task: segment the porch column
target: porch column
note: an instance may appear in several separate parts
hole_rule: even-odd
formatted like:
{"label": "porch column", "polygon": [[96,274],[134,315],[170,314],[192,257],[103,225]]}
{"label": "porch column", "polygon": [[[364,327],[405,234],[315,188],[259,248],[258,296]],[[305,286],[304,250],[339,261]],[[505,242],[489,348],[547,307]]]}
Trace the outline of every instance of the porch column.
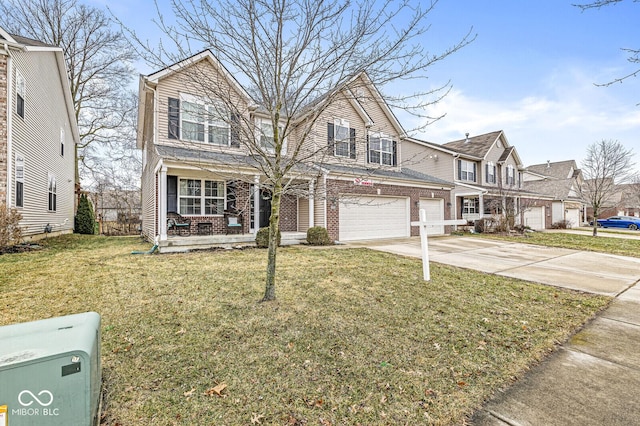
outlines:
{"label": "porch column", "polygon": [[480,216],[479,216],[480,218],[484,217],[484,200],[483,195],[481,192],[479,195],[479,212],[478,212]]}
{"label": "porch column", "polygon": [[255,174],[254,179],[254,193],[252,194],[254,202],[254,209],[253,213],[254,221],[254,235],[256,235],[259,229],[260,223],[260,176]]}
{"label": "porch column", "polygon": [[158,223],[159,227],[159,236],[161,241],[167,240],[167,171],[167,167],[163,165],[159,171],[158,193],[157,195],[159,207]]}
{"label": "porch column", "polygon": [[314,199],[315,181],[311,180],[309,183],[309,226],[310,228],[315,226],[314,222],[315,214],[314,215],[315,206]]}

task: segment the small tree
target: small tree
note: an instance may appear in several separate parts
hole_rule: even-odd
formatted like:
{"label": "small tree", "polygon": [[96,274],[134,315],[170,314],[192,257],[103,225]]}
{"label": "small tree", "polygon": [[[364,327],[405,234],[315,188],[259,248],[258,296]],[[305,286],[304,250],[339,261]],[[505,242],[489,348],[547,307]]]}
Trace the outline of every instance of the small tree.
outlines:
{"label": "small tree", "polygon": [[75,217],[75,232],[81,234],[94,234],[96,225],[94,213],[93,208],[86,195],[82,194],[79,202],[78,209],[77,213]]}
{"label": "small tree", "polygon": [[597,236],[597,220],[604,203],[616,192],[616,185],[624,183],[632,178],[634,163],[630,160],[633,155],[632,150],[625,148],[620,142],[613,140],[603,140],[588,146],[587,156],[582,163],[582,169],[585,180],[582,189],[583,199],[590,204],[593,209],[593,236]]}

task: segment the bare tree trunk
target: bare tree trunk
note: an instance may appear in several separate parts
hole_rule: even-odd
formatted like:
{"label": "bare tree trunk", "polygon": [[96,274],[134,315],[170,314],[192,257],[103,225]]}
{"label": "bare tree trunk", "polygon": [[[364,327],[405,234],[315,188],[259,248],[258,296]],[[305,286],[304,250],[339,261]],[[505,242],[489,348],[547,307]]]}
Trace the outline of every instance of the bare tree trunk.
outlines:
{"label": "bare tree trunk", "polygon": [[597,236],[597,223],[598,215],[594,213],[593,222],[593,231],[592,236],[595,237]]}
{"label": "bare tree trunk", "polygon": [[265,293],[261,301],[263,302],[275,300],[276,257],[278,245],[279,223],[280,211],[282,196],[282,185],[278,181],[273,189],[273,193],[271,203],[271,213],[269,225],[269,235],[268,258],[267,271],[266,278]]}

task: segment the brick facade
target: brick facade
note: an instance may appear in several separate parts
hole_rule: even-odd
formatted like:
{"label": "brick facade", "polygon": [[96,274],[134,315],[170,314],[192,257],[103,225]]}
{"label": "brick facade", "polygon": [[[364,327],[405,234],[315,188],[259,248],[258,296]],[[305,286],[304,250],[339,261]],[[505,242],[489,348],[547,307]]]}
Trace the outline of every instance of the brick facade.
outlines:
{"label": "brick facade", "polygon": [[[419,221],[419,199],[440,199],[444,200],[444,219],[450,219],[452,211],[450,195],[450,191],[441,189],[433,189],[391,185],[376,184],[373,187],[356,185],[352,182],[337,180],[327,180],[327,186],[331,194],[328,199],[338,199],[338,194],[346,194],[370,196],[379,196],[410,197],[410,221]],[[327,228],[330,238],[334,240],[339,240],[339,211],[340,207],[339,203],[333,203],[329,200],[327,210]],[[419,227],[411,227],[411,236],[419,236]],[[445,232],[450,232],[450,227],[446,226]]]}
{"label": "brick facade", "polygon": [[8,168],[11,163],[7,153],[8,147],[8,136],[7,113],[8,104],[9,104],[7,97],[8,90],[7,69],[7,56],[0,54],[0,202],[4,202],[6,199],[8,181],[7,183]]}

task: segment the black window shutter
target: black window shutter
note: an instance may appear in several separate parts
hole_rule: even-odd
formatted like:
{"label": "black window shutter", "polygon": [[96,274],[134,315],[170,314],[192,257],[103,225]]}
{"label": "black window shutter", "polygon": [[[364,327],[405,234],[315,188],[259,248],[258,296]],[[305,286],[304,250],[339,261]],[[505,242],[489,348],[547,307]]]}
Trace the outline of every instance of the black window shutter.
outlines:
{"label": "black window shutter", "polygon": [[168,98],[168,139],[179,139],[180,129],[180,103],[179,99],[173,98]]}
{"label": "black window shutter", "polygon": [[477,182],[478,181],[477,176],[477,169],[476,165],[477,166],[475,162],[473,164],[473,168],[474,182]]}
{"label": "black window shutter", "polygon": [[462,180],[462,172],[461,168],[462,162],[459,158],[457,161],[457,176],[458,180]]}
{"label": "black window shutter", "polygon": [[332,123],[327,123],[328,146],[328,150],[330,155],[334,155],[334,148],[333,150],[334,142],[334,124]]}
{"label": "black window shutter", "polygon": [[488,184],[489,182],[490,184],[489,166],[490,168],[489,164],[486,164],[485,167],[485,178]]}
{"label": "black window shutter", "polygon": [[356,156],[356,129],[354,128],[350,128],[350,158],[355,160]]}
{"label": "black window shutter", "polygon": [[238,114],[232,113],[230,117],[231,124],[230,135],[231,133],[230,147],[240,148],[240,118]]}
{"label": "black window shutter", "polygon": [[393,166],[397,166],[398,161],[397,160],[397,141],[392,141],[392,150],[393,154],[392,163]]}
{"label": "black window shutter", "polygon": [[496,183],[496,167],[494,164],[493,169],[493,183]]}
{"label": "black window shutter", "polygon": [[178,196],[177,191],[177,176],[167,175],[167,212],[178,212],[177,205],[177,200]]}

